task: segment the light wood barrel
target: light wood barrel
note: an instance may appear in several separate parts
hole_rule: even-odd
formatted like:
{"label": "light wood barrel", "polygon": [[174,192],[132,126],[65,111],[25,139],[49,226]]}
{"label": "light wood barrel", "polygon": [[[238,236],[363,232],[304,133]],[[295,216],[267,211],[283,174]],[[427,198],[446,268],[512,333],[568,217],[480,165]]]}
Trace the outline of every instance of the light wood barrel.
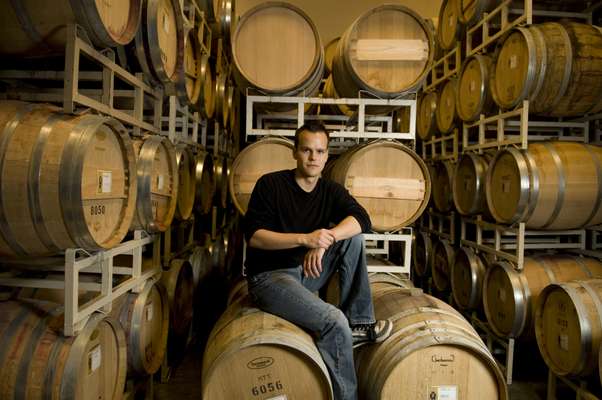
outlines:
{"label": "light wood barrel", "polygon": [[490,75],[494,62],[492,58],[485,55],[477,54],[470,57],[464,61],[460,75],[457,91],[457,112],[459,117],[464,121],[474,121],[478,119],[481,114],[485,114],[491,111],[494,105],[493,97],[491,91]]}
{"label": "light wood barrel", "polygon": [[381,289],[374,292],[374,308],[377,319],[391,319],[394,325],[393,332],[389,338],[377,346],[365,346],[359,349],[355,362],[358,368],[359,397],[367,400],[378,399],[400,399],[404,400],[456,398],[466,400],[496,399],[505,400],[509,398],[504,379],[493,357],[472,326],[452,307],[433,297],[417,293],[416,289],[402,289],[393,286],[387,290]]}
{"label": "light wood barrel", "polygon": [[216,21],[219,26],[218,31],[223,40],[223,44],[226,48],[230,48],[236,25],[236,0],[219,0],[219,11],[216,17]]}
{"label": "light wood barrel", "polygon": [[450,289],[451,270],[454,263],[455,253],[454,247],[450,243],[448,240],[442,239],[435,242],[433,249],[433,254],[431,264],[431,273],[434,285],[437,290],[443,292]]}
{"label": "light wood barrel", "polygon": [[138,29],[140,22],[142,0],[97,0],[93,1],[79,0],[57,0],[52,2],[52,8],[44,0],[28,0],[24,1],[0,1],[0,50],[0,54],[37,56],[65,52],[66,40],[66,27],[70,24],[77,24],[85,29],[87,35],[94,44],[102,48],[128,44],[134,37]]}
{"label": "light wood barrel", "polygon": [[466,310],[474,310],[482,308],[482,294],[483,280],[487,266],[487,262],[481,254],[476,254],[472,248],[462,247],[457,250],[451,269],[450,277],[453,299],[460,308]]}
{"label": "light wood barrel", "polygon": [[494,156],[490,153],[477,154],[475,153],[464,153],[456,165],[453,177],[453,200],[456,208],[462,215],[489,214],[486,198],[486,177],[489,163]]}
{"label": "light wood barrel", "polygon": [[207,399],[226,400],[232,399],[249,400],[258,398],[257,396],[276,398],[329,400],[333,398],[329,374],[311,336],[300,328],[285,320],[252,307],[249,298],[244,298],[228,307],[213,329],[207,343],[203,359],[202,378],[202,397]]}
{"label": "light wood barrel", "polygon": [[381,98],[395,98],[405,93],[415,91],[422,83],[433,60],[434,41],[432,32],[421,17],[411,9],[400,5],[388,4],[371,9],[358,18],[346,31],[339,41],[333,63],[333,77],[337,93],[343,97],[358,98],[358,91],[367,91]]}
{"label": "light wood barrel", "polygon": [[134,214],[136,194],[135,164],[134,149],[126,129],[118,122],[109,118],[86,114],[79,116],[61,114],[56,107],[12,101],[1,101],[0,106],[0,218],[0,256],[40,255],[57,253],[68,248],[82,248],[90,251],[110,248],[120,243],[126,234]]}
{"label": "light wood barrel", "polygon": [[440,88],[437,101],[438,101],[435,113],[435,119],[438,130],[441,134],[445,134],[451,132],[455,126],[457,119],[457,110],[456,99],[457,83],[456,79],[450,79]]}
{"label": "light wood barrel", "polygon": [[217,75],[215,82],[215,117],[222,127],[225,127],[227,124],[227,120],[229,115],[229,111],[227,101],[227,85],[227,75],[223,73]]}
{"label": "light wood barrel", "polygon": [[204,152],[198,152],[196,159],[196,167],[195,171],[196,185],[196,193],[195,202],[196,210],[202,214],[207,214],[211,209],[216,190],[216,182],[214,172],[213,156],[211,154]]}
{"label": "light wood barrel", "polygon": [[438,96],[437,92],[430,92],[420,97],[418,102],[417,111],[416,131],[418,135],[423,141],[427,141],[434,137],[437,133],[436,113],[438,102]]}
{"label": "light wood barrel", "polygon": [[450,161],[438,161],[434,164],[433,173],[434,171],[433,180],[433,202],[437,210],[441,212],[448,212],[452,210],[454,205],[452,192],[453,186],[455,165]]}
{"label": "light wood barrel", "polygon": [[602,72],[602,32],[592,25],[570,22],[561,23],[546,23],[525,28],[518,28],[507,37],[498,53],[492,77],[494,99],[501,108],[511,108],[520,104],[525,98],[529,100],[529,112],[553,116],[580,116],[597,107],[601,101],[602,81],[599,77]]}
{"label": "light wood barrel", "polygon": [[223,157],[218,157],[214,162],[214,173],[216,180],[216,192],[215,203],[224,209],[227,205],[229,177],[228,176],[228,163],[227,158]]}
{"label": "light wood barrel", "polygon": [[594,259],[565,255],[525,257],[523,272],[517,272],[512,265],[506,262],[497,262],[490,266],[486,272],[483,284],[483,299],[485,312],[491,328],[494,332],[503,337],[521,337],[532,338],[534,334],[534,313],[539,295],[546,286],[553,283],[561,283],[579,279],[587,279],[595,277],[602,277],[602,263]]}
{"label": "light wood barrel", "polygon": [[334,163],[333,167],[329,169],[327,177],[344,186],[368,212],[372,223],[372,229],[379,232],[391,232],[408,225],[415,221],[425,210],[430,195],[431,185],[426,165],[414,151],[398,142],[383,140],[378,140],[365,144],[356,146],[342,154]]}
{"label": "light wood barrel", "polygon": [[178,172],[178,193],[176,211],[176,217],[183,220],[189,219],[192,214],[195,199],[196,189],[196,168],[195,157],[190,148],[186,145],[178,145],[176,148],[176,157]]}
{"label": "light wood barrel", "polygon": [[412,258],[415,272],[418,276],[423,277],[428,276],[431,269],[432,246],[432,242],[428,233],[420,231],[417,231],[415,235],[412,247]]}
{"label": "light wood barrel", "polygon": [[599,365],[599,349],[602,342],[602,280],[598,279],[575,281],[550,285],[541,292],[535,313],[535,325],[537,342],[544,361],[555,374],[561,376],[587,376],[592,374]]}
{"label": "light wood barrel", "polygon": [[336,51],[340,37],[336,37],[329,42],[324,46],[325,68],[325,72],[327,75],[331,75],[333,67],[333,61]]}
{"label": "light wood barrel", "polygon": [[602,199],[602,148],[580,143],[557,142],[530,143],[528,150],[507,149],[498,153],[491,163],[487,174],[486,185],[486,194],[489,211],[497,221],[509,224],[517,222],[525,222],[528,228],[537,229],[573,229],[602,223],[602,210],[600,206]]}
{"label": "light wood barrel", "polygon": [[207,62],[204,66],[204,72],[202,72],[203,78],[203,83],[200,95],[198,102],[198,107],[201,113],[206,119],[210,119],[214,117],[216,103],[215,84],[215,76],[210,62]]}
{"label": "light wood barrel", "polygon": [[456,3],[458,9],[457,14],[460,23],[469,27],[475,24],[483,18],[483,14],[492,10],[499,5],[499,2],[494,0],[457,0]]}
{"label": "light wood barrel", "polygon": [[128,374],[133,375],[148,375],[157,372],[164,358],[167,342],[169,323],[169,306],[164,286],[156,284],[153,280],[149,280],[140,293],[127,293],[114,302],[111,315],[119,320],[125,331],[127,346],[127,352]]}
{"label": "light wood barrel", "polygon": [[[354,115],[356,108],[351,107],[345,104],[337,104],[328,106],[323,104],[323,107],[327,108],[333,112],[338,114],[342,114],[351,117]],[[329,75],[325,82],[323,89],[323,97],[337,99],[339,97],[334,86],[332,75]]]}
{"label": "light wood barrel", "polygon": [[317,29],[311,20],[302,10],[291,4],[271,1],[259,5],[246,12],[239,20],[232,41],[234,75],[242,94],[246,96],[247,88],[256,89],[264,93],[276,95],[308,95],[316,91],[323,75],[324,61],[323,49]]}
{"label": "light wood barrel", "polygon": [[133,140],[137,158],[138,181],[137,202],[137,212],[132,225],[132,229],[143,229],[149,232],[163,232],[168,228],[174,218],[178,197],[179,179],[175,147],[166,137],[155,135],[150,135],[142,139]]}
{"label": "light wood barrel", "polygon": [[179,75],[175,86],[177,96],[182,106],[189,105],[196,105],[200,98],[203,87],[209,61],[209,56],[202,53],[202,44],[199,38],[199,27],[188,30],[184,37],[184,47],[183,66],[179,71]]}
{"label": "light wood barrel", "polygon": [[229,181],[230,194],[237,210],[243,215],[246,213],[251,193],[258,179],[263,175],[267,173],[287,169],[292,169],[296,167],[296,162],[293,158],[292,154],[294,147],[292,140],[277,138],[265,138],[254,143],[243,149],[238,155],[234,161]]}
{"label": "light wood barrel", "polygon": [[248,286],[247,282],[245,277],[240,276],[230,288],[227,303],[228,306],[231,306],[232,304],[242,300],[249,295]]}
{"label": "light wood barrel", "polygon": [[180,71],[183,67],[184,59],[184,31],[182,13],[179,0],[145,0],[143,4],[141,25],[135,37],[135,53],[139,64],[145,74],[151,79],[155,79],[162,83],[167,84],[175,83],[180,76]]}
{"label": "light wood barrel", "polygon": [[29,398],[58,400],[63,399],[121,399],[124,390],[127,367],[126,342],[122,326],[114,319],[95,312],[75,338],[62,336],[63,320],[63,307],[51,302],[28,300],[23,301],[8,301],[0,303],[0,341],[2,345],[0,352],[0,399],[20,399]]}
{"label": "light wood barrel", "polygon": [[436,38],[439,45],[443,50],[451,50],[457,43],[457,42],[462,40],[462,36],[464,32],[463,26],[459,23],[458,14],[458,7],[457,2],[462,0],[443,0],[439,13],[438,25],[436,34]]}

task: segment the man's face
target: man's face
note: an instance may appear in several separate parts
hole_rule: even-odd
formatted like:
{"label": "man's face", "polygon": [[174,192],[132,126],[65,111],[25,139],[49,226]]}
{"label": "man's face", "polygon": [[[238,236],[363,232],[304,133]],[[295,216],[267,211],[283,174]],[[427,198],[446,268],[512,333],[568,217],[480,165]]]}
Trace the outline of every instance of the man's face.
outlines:
{"label": "man's face", "polygon": [[297,170],[302,177],[319,177],[328,159],[328,140],[326,134],[321,132],[314,133],[306,131],[300,132],[297,148],[293,150],[293,155],[297,163]]}

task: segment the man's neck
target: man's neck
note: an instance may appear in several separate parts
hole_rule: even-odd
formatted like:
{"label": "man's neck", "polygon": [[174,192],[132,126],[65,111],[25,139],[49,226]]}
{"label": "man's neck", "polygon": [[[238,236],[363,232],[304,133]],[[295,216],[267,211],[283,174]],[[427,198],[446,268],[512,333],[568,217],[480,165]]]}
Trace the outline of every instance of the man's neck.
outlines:
{"label": "man's neck", "polygon": [[295,174],[295,180],[297,183],[304,191],[309,192],[313,191],[320,177],[318,176],[314,177],[310,177],[302,176],[296,169]]}

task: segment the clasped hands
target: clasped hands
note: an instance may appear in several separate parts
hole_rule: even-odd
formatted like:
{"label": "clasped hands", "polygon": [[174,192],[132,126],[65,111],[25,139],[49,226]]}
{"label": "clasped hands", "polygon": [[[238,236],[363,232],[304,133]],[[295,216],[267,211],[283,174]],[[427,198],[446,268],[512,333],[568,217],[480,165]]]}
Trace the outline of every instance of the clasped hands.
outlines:
{"label": "clasped hands", "polygon": [[322,271],[322,259],[327,249],[337,241],[333,231],[328,229],[318,229],[306,235],[305,240],[305,247],[309,248],[304,258],[303,269],[305,277],[318,278]]}

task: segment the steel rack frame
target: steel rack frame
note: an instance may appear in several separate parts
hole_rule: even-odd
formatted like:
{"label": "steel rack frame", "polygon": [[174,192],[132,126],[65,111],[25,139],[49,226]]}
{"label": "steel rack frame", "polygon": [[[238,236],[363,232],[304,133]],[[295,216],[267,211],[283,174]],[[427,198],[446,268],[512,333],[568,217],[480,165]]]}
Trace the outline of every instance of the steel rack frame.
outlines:
{"label": "steel rack frame", "polygon": [[450,134],[432,139],[428,141],[421,141],[422,157],[425,160],[448,160],[457,161],[459,153],[459,132],[457,128],[454,128],[453,132]]}
{"label": "steel rack frame", "polygon": [[371,264],[368,259],[368,272],[380,272],[402,274],[410,278],[411,268],[411,255],[412,231],[412,227],[403,227],[400,231],[392,233],[375,233],[363,234],[367,254],[389,258],[389,246],[391,242],[399,242],[403,243],[403,265],[383,265]]}
{"label": "steel rack frame", "polygon": [[430,92],[436,90],[439,85],[451,78],[458,75],[462,66],[462,47],[461,42],[458,41],[453,49],[452,49],[441,58],[433,63],[432,67],[429,70],[424,83],[423,88],[423,92]]}
{"label": "steel rack frame", "polygon": [[439,212],[432,208],[427,209],[421,217],[420,222],[422,231],[449,241],[453,245],[457,244],[457,213],[453,211],[446,213]]}
{"label": "steel rack frame", "polygon": [[484,337],[486,345],[492,355],[500,351],[505,353],[505,363],[501,362],[498,358],[494,357],[498,365],[503,372],[507,384],[511,385],[513,381],[514,350],[515,346],[515,338],[503,338],[496,335],[489,327],[487,322],[481,321],[474,313],[470,316],[469,320],[475,329]]}

